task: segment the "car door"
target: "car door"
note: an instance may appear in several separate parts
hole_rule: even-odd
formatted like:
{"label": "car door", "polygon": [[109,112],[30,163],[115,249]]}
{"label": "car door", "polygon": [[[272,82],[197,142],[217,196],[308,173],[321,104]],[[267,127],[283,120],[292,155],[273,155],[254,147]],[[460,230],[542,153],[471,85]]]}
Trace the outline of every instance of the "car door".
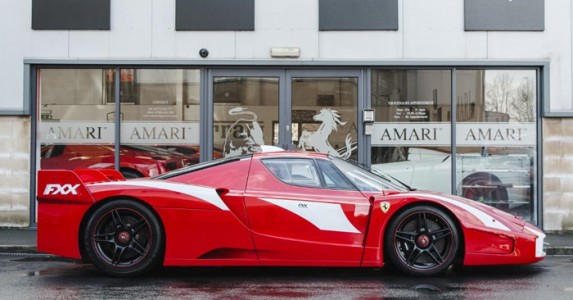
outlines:
{"label": "car door", "polygon": [[244,199],[255,245],[261,265],[315,265],[319,263],[323,265],[358,266],[362,256],[364,239],[370,206],[369,200],[350,183],[329,160],[314,158],[280,158],[253,159]]}

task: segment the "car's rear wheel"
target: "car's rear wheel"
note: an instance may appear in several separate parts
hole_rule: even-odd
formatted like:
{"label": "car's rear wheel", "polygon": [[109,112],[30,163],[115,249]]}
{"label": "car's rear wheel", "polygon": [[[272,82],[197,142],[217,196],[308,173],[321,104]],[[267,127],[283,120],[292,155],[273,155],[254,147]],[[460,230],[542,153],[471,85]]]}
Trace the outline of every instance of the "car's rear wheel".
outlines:
{"label": "car's rear wheel", "polygon": [[424,205],[419,205],[404,210],[394,217],[386,233],[385,240],[385,251],[390,263],[402,272],[411,275],[430,276],[444,272],[452,265],[457,254],[460,242],[459,233],[455,223],[448,214],[441,210],[432,206]]}
{"label": "car's rear wheel", "polygon": [[96,267],[105,273],[113,276],[124,277],[135,276],[143,274],[158,266],[162,260],[164,235],[159,220],[151,210],[143,204],[129,200],[114,200],[103,205],[95,210],[88,220],[83,240],[85,252]]}

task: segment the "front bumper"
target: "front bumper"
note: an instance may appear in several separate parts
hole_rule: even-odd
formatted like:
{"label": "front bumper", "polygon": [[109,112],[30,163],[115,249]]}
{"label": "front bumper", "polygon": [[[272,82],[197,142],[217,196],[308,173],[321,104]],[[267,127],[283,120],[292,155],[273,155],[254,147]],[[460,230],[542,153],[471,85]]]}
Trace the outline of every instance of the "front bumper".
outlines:
{"label": "front bumper", "polygon": [[535,256],[538,257],[545,257],[546,254],[544,250],[543,251],[544,242],[546,235],[542,232],[536,228],[534,228],[530,225],[526,225],[524,228],[525,231],[529,232],[537,237],[536,239],[535,252]]}

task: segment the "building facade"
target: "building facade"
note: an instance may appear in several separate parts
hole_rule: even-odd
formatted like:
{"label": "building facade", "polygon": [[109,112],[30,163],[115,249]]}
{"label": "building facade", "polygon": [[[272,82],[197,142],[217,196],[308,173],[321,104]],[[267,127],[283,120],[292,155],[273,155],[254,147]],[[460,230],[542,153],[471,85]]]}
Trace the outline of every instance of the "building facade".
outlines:
{"label": "building facade", "polygon": [[323,152],[359,162],[385,172],[414,187],[458,195],[497,207],[550,231],[573,231],[573,174],[573,132],[569,127],[573,115],[572,76],[573,6],[570,1],[516,0],[368,0],[167,0],[44,0],[20,1],[0,0],[1,40],[0,121],[0,226],[35,226],[35,175],[38,169],[65,168],[116,168],[127,177],[151,176],[188,165],[220,157],[257,151],[262,144]]}

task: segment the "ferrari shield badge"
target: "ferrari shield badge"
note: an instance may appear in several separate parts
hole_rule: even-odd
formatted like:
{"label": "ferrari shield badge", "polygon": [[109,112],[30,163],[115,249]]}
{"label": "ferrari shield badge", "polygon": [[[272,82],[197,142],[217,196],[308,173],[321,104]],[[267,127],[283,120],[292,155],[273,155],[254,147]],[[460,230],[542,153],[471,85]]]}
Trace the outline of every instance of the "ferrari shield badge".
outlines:
{"label": "ferrari shield badge", "polygon": [[389,211],[390,207],[390,203],[388,202],[381,202],[380,206],[382,211],[385,213],[387,213]]}

